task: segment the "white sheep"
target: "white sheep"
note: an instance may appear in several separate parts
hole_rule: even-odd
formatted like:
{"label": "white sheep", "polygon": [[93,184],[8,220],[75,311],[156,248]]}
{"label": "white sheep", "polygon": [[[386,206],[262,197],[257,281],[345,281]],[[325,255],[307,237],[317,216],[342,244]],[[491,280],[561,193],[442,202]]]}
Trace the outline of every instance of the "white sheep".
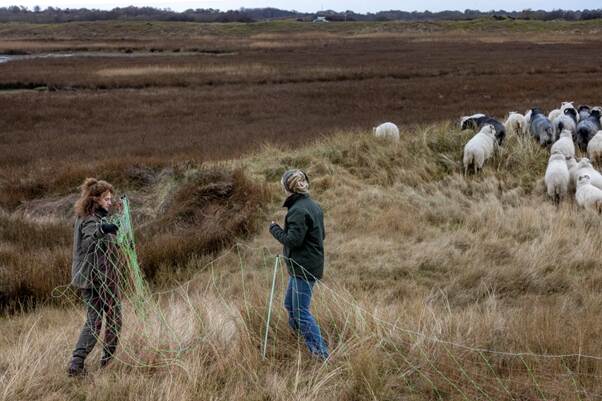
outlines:
{"label": "white sheep", "polygon": [[599,130],[596,134],[589,142],[587,147],[587,151],[589,159],[596,163],[602,162],[602,130]]}
{"label": "white sheep", "polygon": [[585,208],[589,210],[593,210],[599,213],[602,213],[602,190],[591,184],[591,177],[587,174],[583,174],[578,177],[576,196],[576,200],[578,205]]}
{"label": "white sheep", "polygon": [[570,115],[565,114],[561,114],[552,121],[552,124],[554,128],[556,137],[559,137],[559,135],[563,129],[567,129],[571,131],[571,133],[575,134],[577,125],[575,117]]}
{"label": "white sheep", "polygon": [[504,125],[508,134],[522,135],[526,135],[528,132],[529,126],[524,116],[517,112],[510,112],[508,117]]}
{"label": "white sheep", "polygon": [[546,171],[544,180],[546,185],[548,195],[553,199],[556,204],[559,204],[561,200],[565,198],[568,192],[570,177],[565,157],[561,152],[553,152],[549,159],[548,165]]}
{"label": "white sheep", "polygon": [[551,122],[552,121],[562,114],[562,111],[559,109],[555,109],[549,112],[551,113],[548,114],[548,118]]}
{"label": "white sheep", "polygon": [[524,115],[525,121],[528,123],[526,124],[530,124],[531,120],[531,118],[532,110],[530,109],[526,111]]}
{"label": "white sheep", "polygon": [[376,127],[373,127],[373,134],[377,137],[390,139],[395,141],[399,141],[400,135],[398,127],[394,123],[386,122]]}
{"label": "white sheep", "polygon": [[577,170],[578,170],[577,166],[578,164],[575,158],[573,157],[567,157],[566,160],[567,167],[569,171],[569,179],[570,177],[569,186],[569,192],[574,193],[576,189]]}
{"label": "white sheep", "polygon": [[493,125],[487,124],[478,133],[471,138],[464,148],[463,162],[466,175],[468,171],[468,167],[472,164],[475,172],[483,168],[485,161],[491,157],[495,149],[497,143],[496,140],[496,131]]}
{"label": "white sheep", "polygon": [[551,153],[559,153],[563,154],[566,158],[575,156],[575,147],[573,141],[573,135],[571,131],[565,128],[561,131],[559,139],[552,145],[551,149]]}
{"label": "white sheep", "polygon": [[591,184],[600,189],[602,189],[602,175],[597,170],[593,168],[591,161],[587,158],[582,158],[577,164],[576,178],[582,175],[589,175]]}

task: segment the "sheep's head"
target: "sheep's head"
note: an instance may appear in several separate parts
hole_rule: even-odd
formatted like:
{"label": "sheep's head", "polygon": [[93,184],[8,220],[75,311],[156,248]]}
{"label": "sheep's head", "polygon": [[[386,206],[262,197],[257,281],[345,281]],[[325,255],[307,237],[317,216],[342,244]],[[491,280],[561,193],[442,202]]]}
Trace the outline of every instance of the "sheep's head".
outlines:
{"label": "sheep's head", "polygon": [[591,178],[589,174],[583,174],[578,177],[577,184],[578,187],[583,185],[587,185],[591,183]]}
{"label": "sheep's head", "polygon": [[535,107],[531,109],[531,115],[530,113],[531,118],[539,114],[543,114],[542,110],[539,108]]}
{"label": "sheep's head", "polygon": [[558,150],[556,150],[552,152],[550,158],[549,157],[549,162],[554,161],[563,161],[563,163],[566,159],[564,155]]}
{"label": "sheep's head", "polygon": [[485,115],[481,113],[477,113],[470,116],[465,116],[461,118],[460,123],[460,128],[461,130],[470,129],[474,129],[477,127],[477,123],[474,121],[479,118],[485,117]]}
{"label": "sheep's head", "polygon": [[565,110],[564,108],[563,114],[566,115],[572,119],[573,119],[573,121],[577,122],[577,115],[578,117],[577,111],[573,108],[566,108]]}
{"label": "sheep's head", "polygon": [[572,156],[568,156],[570,157],[566,157],[565,161],[566,159],[567,166],[569,170],[577,166],[577,163],[574,157]]}
{"label": "sheep's head", "polygon": [[598,107],[595,107],[591,109],[590,116],[594,117],[599,120],[602,116],[602,108]]}
{"label": "sheep's head", "polygon": [[485,124],[487,125],[484,125],[480,131],[480,132],[493,139],[494,141],[496,138],[496,130],[494,126],[490,124]]}
{"label": "sheep's head", "polygon": [[593,168],[593,166],[591,162],[588,158],[583,158],[578,162],[577,166],[579,169],[584,168]]}

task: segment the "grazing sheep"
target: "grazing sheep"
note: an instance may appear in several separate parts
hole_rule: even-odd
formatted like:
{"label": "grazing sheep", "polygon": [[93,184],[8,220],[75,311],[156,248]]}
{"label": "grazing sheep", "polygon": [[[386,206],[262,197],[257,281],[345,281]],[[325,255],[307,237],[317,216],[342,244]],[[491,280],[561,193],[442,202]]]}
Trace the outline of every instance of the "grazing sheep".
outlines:
{"label": "grazing sheep", "polygon": [[578,114],[577,109],[574,107],[573,102],[562,102],[561,104],[560,111],[564,114],[566,110],[574,110],[575,114]]}
{"label": "grazing sheep", "polygon": [[548,118],[551,122],[552,121],[558,117],[558,116],[562,115],[562,111],[559,109],[555,109],[549,112],[551,113],[548,114]]}
{"label": "grazing sheep", "polygon": [[559,204],[561,200],[565,198],[568,192],[570,177],[565,157],[561,152],[553,152],[549,159],[548,165],[546,171],[544,180],[546,185],[548,196],[553,199],[556,204]]}
{"label": "grazing sheep", "polygon": [[589,210],[593,210],[599,213],[602,213],[602,190],[591,184],[591,177],[587,174],[583,174],[579,175],[577,184],[576,197],[577,204],[582,207]]}
{"label": "grazing sheep", "polygon": [[569,190],[572,194],[576,190],[577,168],[578,163],[574,157],[567,157],[566,160],[567,167],[569,171],[569,179],[570,177],[569,186]]}
{"label": "grazing sheep", "polygon": [[491,157],[496,147],[496,134],[495,127],[489,123],[483,127],[476,135],[471,138],[464,148],[464,153],[463,162],[465,170],[465,174],[467,174],[469,165],[472,165],[475,173],[483,168],[485,161]]}
{"label": "grazing sheep", "polygon": [[575,147],[572,139],[573,135],[571,131],[564,128],[561,121],[559,128],[561,131],[559,139],[552,145],[551,149],[551,153],[555,153],[555,152],[563,154],[566,157],[575,157]]}
{"label": "grazing sheep", "polygon": [[590,160],[596,163],[602,162],[602,130],[597,132],[595,136],[589,141],[587,148],[587,152]]}
{"label": "grazing sheep", "polygon": [[590,111],[591,110],[590,106],[586,105],[580,105],[577,110],[578,114],[578,121],[580,121],[588,117],[589,117]]}
{"label": "grazing sheep", "polygon": [[577,132],[577,118],[578,114],[574,107],[568,107],[563,110],[561,114],[553,120],[551,120],[554,127],[555,132],[557,140],[559,136],[562,129],[557,128],[559,124],[562,123],[566,129],[570,129],[573,134]]}
{"label": "grazing sheep", "polygon": [[601,111],[599,108],[593,108],[590,112],[587,117],[582,118],[579,122],[577,126],[576,138],[576,142],[579,147],[583,152],[587,151],[587,147],[589,142],[597,133],[602,127],[600,120],[601,116]]}
{"label": "grazing sheep", "polygon": [[525,119],[525,120],[527,123],[529,125],[531,121],[531,116],[532,112],[530,108],[529,110],[526,111],[524,115]]}
{"label": "grazing sheep", "polygon": [[534,108],[531,110],[530,131],[531,135],[538,141],[541,146],[545,146],[550,145],[554,142],[554,129],[551,123],[545,115],[541,111],[539,108]]}
{"label": "grazing sheep", "polygon": [[602,189],[602,176],[593,166],[591,162],[588,158],[582,158],[577,164],[576,173],[576,177],[586,174],[590,177],[591,184],[600,189]]}
{"label": "grazing sheep", "polygon": [[521,135],[525,135],[528,129],[528,125],[524,116],[517,112],[510,112],[508,117],[504,125],[507,133],[510,134]]}
{"label": "grazing sheep", "polygon": [[493,125],[495,129],[497,143],[501,146],[506,135],[506,129],[504,125],[497,120],[489,116],[484,115],[479,113],[472,116],[463,117],[461,121],[461,129],[463,130],[469,128],[471,128],[476,131],[477,129],[480,130],[486,125]]}
{"label": "grazing sheep", "polygon": [[485,114],[479,113],[469,116],[465,116],[461,118],[460,123],[460,128],[461,130],[465,130],[470,128],[475,130],[479,128],[475,120],[484,117],[486,117]]}
{"label": "grazing sheep", "polygon": [[391,139],[399,142],[400,137],[399,130],[397,126],[393,123],[389,122],[382,123],[378,126],[373,128],[373,134],[377,137]]}

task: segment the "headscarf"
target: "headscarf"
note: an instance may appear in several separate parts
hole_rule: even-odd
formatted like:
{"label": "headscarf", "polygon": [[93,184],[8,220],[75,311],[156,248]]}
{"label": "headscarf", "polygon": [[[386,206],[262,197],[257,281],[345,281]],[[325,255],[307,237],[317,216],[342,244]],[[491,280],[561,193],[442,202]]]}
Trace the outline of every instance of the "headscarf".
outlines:
{"label": "headscarf", "polygon": [[286,192],[291,194],[298,193],[306,194],[309,190],[309,180],[306,174],[302,170],[296,169],[292,169],[294,170],[289,170],[284,173],[281,180],[281,183]]}

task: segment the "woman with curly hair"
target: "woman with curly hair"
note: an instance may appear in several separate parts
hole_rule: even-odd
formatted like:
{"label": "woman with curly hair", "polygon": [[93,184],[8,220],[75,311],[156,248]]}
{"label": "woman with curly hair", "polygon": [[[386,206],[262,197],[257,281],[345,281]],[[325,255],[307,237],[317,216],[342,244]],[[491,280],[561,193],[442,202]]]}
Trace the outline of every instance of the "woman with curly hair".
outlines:
{"label": "woman with curly hair", "polygon": [[104,367],[111,361],[115,353],[122,321],[121,306],[118,281],[118,273],[110,262],[111,237],[117,233],[118,227],[108,222],[106,218],[113,201],[114,189],[110,183],[93,178],[87,178],[81,186],[81,195],[75,205],[76,219],[74,229],[72,276],[71,284],[80,290],[87,309],[85,322],[74,350],[68,369],[69,376],[86,375],[84,361],[95,345],[100,335],[103,317],[105,318],[105,333],[103,345],[103,352],[100,365]]}

